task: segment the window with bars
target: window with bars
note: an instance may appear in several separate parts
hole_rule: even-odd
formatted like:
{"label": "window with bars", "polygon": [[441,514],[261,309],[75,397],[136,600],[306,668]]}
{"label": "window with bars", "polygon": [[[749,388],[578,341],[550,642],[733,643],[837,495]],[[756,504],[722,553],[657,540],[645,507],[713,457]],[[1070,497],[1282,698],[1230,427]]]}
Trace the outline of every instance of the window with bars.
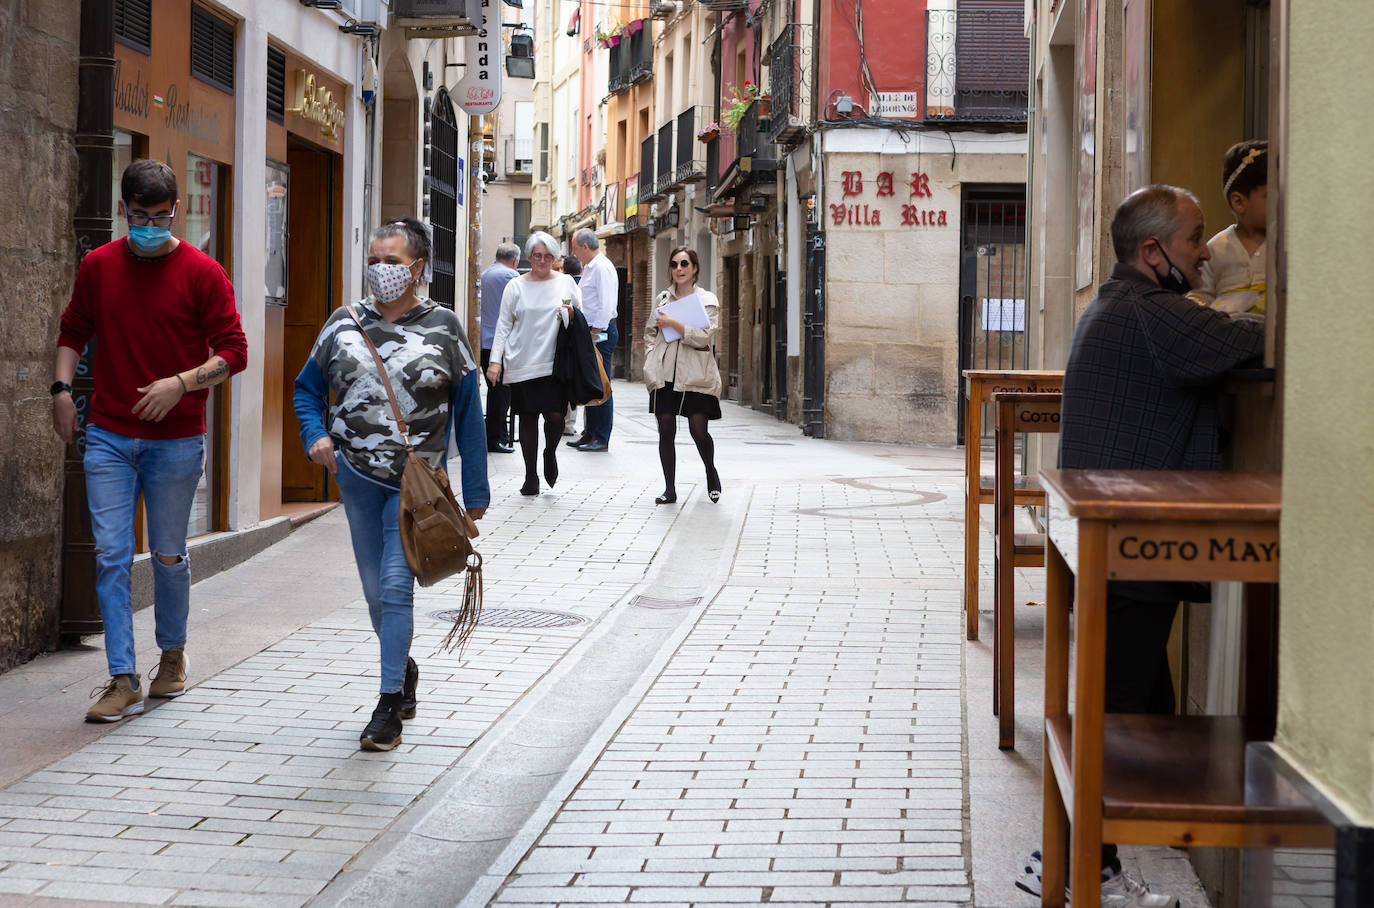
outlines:
{"label": "window with bars", "polygon": [[283,52],[269,45],[267,55],[267,118],[274,123],[283,124],[286,101],[286,58]]}
{"label": "window with bars", "polygon": [[147,54],[151,54],[151,12],[152,0],[114,0],[114,35],[120,43]]}
{"label": "window with bars", "polygon": [[234,90],[234,25],[194,4],[191,9],[191,72],[193,76],[231,95]]}

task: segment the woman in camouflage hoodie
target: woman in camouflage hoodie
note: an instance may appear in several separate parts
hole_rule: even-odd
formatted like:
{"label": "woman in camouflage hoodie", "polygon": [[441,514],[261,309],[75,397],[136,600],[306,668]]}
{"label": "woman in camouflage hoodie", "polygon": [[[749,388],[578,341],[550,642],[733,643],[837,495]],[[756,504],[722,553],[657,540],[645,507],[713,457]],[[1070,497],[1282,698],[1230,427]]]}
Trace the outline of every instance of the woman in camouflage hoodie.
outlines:
{"label": "woman in camouflage hoodie", "polygon": [[[294,402],[306,455],[334,475],[344,501],[355,556],[373,627],[380,641],[381,698],[359,741],[364,750],[391,750],[401,741],[402,720],[415,716],[418,667],[409,654],[413,625],[413,578],[402,550],[398,521],[398,498],[406,451],[374,361],[359,328],[346,309],[338,309],[327,320],[295,385]],[[432,252],[426,226],[408,217],[382,226],[372,235],[367,276],[371,294],[355,307],[386,368],[416,452],[434,466],[444,466],[450,432],[457,434],[463,503],[474,520],[483,517],[490,498],[486,466],[485,428],[479,396],[477,364],[457,314],[415,293]],[[325,411],[331,391],[336,403]]]}

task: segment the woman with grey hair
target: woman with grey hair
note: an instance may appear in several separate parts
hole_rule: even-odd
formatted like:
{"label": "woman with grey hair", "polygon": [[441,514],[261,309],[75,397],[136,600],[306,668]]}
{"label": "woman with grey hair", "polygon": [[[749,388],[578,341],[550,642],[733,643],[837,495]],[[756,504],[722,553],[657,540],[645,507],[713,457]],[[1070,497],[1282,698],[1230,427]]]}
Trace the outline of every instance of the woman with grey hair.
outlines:
{"label": "woman with grey hair", "polygon": [[486,377],[493,383],[503,380],[511,388],[512,410],[520,417],[519,440],[525,467],[525,481],[520,490],[523,495],[538,495],[540,488],[536,459],[539,437],[539,417],[543,415],[545,446],[543,456],[544,479],[552,488],[558,479],[557,444],[564,431],[566,398],[561,384],[552,376],[559,326],[567,321],[570,308],[581,308],[581,293],[571,277],[553,270],[554,261],[561,261],[562,252],[555,238],[540,230],[530,235],[524,250],[532,270],[507,284],[503,295]]}

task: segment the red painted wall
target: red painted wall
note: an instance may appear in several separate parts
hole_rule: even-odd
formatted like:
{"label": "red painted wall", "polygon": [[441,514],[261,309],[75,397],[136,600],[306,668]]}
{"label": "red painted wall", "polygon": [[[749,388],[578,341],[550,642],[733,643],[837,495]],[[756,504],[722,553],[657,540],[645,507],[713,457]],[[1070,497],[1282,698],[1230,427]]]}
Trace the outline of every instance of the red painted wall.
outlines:
{"label": "red painted wall", "polygon": [[[759,84],[759,68],[755,45],[755,30],[747,27],[744,13],[740,11],[732,15],[721,31],[721,87],[720,108],[722,112],[728,108],[732,99],[741,93],[746,80]],[[736,156],[734,134],[725,129],[720,140],[723,144],[720,156],[722,172]],[[740,50],[744,50],[745,66],[741,72],[737,64]],[[752,0],[750,12],[756,11],[763,0]]]}
{"label": "red painted wall", "polygon": [[[909,91],[917,93],[917,119],[924,118],[926,47],[926,0],[862,0],[864,53],[877,90],[885,92]],[[818,115],[823,118],[838,116],[831,104],[836,93],[842,91],[855,100],[856,108],[852,116],[861,117],[864,112],[871,114],[869,92],[860,73],[859,43],[855,13],[857,0],[822,0],[820,21],[818,25]]]}

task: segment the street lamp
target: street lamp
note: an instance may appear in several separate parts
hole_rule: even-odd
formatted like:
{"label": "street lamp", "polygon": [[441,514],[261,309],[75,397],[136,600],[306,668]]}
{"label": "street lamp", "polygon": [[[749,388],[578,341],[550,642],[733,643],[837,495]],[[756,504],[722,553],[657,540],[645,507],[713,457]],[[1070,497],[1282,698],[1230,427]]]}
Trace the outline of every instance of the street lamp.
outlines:
{"label": "street lamp", "polygon": [[517,33],[510,37],[510,52],[506,59],[506,72],[512,78],[535,79],[534,40],[531,35]]}

